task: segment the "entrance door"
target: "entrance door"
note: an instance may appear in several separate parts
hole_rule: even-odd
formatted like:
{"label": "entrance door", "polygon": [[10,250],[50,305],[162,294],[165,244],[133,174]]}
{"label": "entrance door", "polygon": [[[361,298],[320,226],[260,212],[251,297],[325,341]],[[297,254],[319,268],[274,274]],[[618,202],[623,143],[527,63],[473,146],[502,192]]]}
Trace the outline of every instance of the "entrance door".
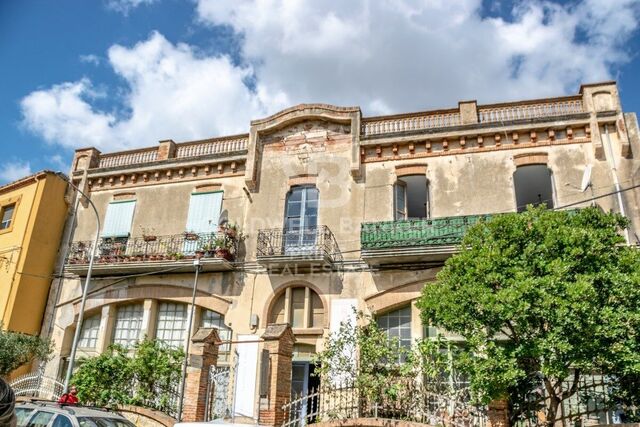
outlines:
{"label": "entrance door", "polygon": [[302,255],[311,254],[314,250],[316,246],[317,221],[318,203],[318,191],[315,187],[309,186],[299,186],[292,188],[287,197],[283,242],[285,255]]}
{"label": "entrance door", "polygon": [[[308,362],[292,362],[292,371],[291,394],[292,400],[307,396],[312,385],[313,380],[311,376],[313,372],[313,366]],[[308,419],[309,412],[314,404],[307,399],[304,399],[297,409],[299,412],[297,417],[300,421],[299,425],[303,426],[313,421]]]}

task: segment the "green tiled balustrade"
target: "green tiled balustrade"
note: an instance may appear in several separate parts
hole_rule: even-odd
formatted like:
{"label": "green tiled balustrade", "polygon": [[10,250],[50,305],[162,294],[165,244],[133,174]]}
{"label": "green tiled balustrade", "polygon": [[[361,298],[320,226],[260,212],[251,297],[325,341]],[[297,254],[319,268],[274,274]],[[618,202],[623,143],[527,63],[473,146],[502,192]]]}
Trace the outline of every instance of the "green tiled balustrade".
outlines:
{"label": "green tiled balustrade", "polygon": [[467,216],[446,217],[433,219],[417,219],[368,223],[363,223],[361,229],[361,245],[363,250],[423,246],[454,245],[459,244],[467,228],[482,220],[488,219],[492,215],[471,215]]}

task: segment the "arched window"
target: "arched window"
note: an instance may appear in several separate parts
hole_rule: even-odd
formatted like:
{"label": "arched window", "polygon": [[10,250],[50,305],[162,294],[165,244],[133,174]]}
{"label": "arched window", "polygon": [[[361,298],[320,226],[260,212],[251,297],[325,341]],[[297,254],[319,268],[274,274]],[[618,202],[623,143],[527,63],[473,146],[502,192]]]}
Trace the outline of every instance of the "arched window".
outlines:
{"label": "arched window", "polygon": [[400,220],[426,218],[430,218],[430,206],[428,186],[428,182],[425,175],[408,175],[402,177],[397,180],[394,186],[394,220]]}
{"label": "arched window", "polygon": [[[379,328],[387,333],[390,340],[395,339],[397,340],[399,346],[405,348],[410,348],[412,343],[411,334],[411,304],[375,317]],[[399,356],[398,361],[403,361]]]}
{"label": "arched window", "polygon": [[526,210],[526,206],[531,204],[535,206],[543,204],[551,209],[554,205],[553,198],[553,182],[551,172],[546,165],[539,164],[535,165],[525,165],[517,167],[514,177],[514,183],[516,198],[517,211],[520,212]]}
{"label": "arched window", "polygon": [[289,323],[294,328],[319,328],[323,326],[324,312],[324,307],[318,294],[308,287],[292,287],[287,289],[274,301],[269,318],[270,323]]}
{"label": "arched window", "polygon": [[[230,341],[232,337],[232,331],[224,322],[224,316],[217,312],[203,308],[201,316],[200,326],[207,328],[217,328],[219,336],[222,341]],[[219,351],[219,360],[227,360],[230,352],[230,343],[226,343],[221,345]]]}

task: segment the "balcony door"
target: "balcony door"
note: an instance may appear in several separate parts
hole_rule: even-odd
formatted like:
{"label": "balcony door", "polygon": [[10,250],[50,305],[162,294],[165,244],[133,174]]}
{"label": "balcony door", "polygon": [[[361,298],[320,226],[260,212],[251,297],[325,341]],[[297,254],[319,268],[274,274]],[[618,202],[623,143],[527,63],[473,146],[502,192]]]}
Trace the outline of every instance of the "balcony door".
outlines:
{"label": "balcony door", "polygon": [[318,202],[318,189],[312,186],[298,186],[292,188],[287,196],[285,211],[285,218],[283,242],[284,246],[284,253],[287,255],[302,255],[312,253],[315,249],[316,245]]}

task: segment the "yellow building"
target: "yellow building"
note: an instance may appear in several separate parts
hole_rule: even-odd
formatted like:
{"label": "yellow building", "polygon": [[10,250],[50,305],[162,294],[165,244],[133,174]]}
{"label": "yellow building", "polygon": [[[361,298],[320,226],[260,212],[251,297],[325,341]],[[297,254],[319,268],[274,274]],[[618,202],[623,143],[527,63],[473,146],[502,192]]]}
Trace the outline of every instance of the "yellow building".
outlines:
{"label": "yellow building", "polygon": [[3,329],[35,335],[39,335],[47,301],[51,279],[54,270],[68,208],[65,198],[67,183],[53,172],[43,171],[0,187],[0,318]]}

